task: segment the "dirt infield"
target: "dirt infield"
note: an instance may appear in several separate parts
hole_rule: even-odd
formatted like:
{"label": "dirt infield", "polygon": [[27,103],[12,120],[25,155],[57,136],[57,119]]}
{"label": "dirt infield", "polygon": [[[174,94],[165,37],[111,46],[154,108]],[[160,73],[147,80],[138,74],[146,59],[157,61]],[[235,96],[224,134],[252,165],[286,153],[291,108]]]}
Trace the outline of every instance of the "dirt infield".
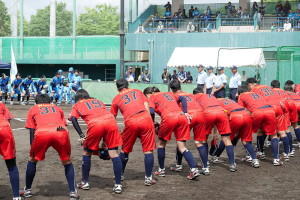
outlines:
{"label": "dirt infield", "polygon": [[[138,142],[135,146],[134,151],[130,156],[125,175],[124,192],[120,195],[112,194],[113,178],[112,165],[111,161],[106,161],[100,160],[97,156],[93,157],[90,181],[91,191],[79,191],[82,200],[86,200],[119,199],[126,200],[159,199],[163,200],[168,199],[173,200],[178,199],[182,200],[199,199],[220,199],[224,200],[243,199],[253,199],[257,200],[270,199],[299,199],[300,193],[299,187],[300,183],[300,151],[297,149],[295,158],[292,158],[289,162],[285,162],[283,166],[275,167],[271,164],[270,154],[267,150],[268,159],[262,161],[260,169],[255,169],[240,160],[244,154],[240,144],[238,146],[236,150],[236,155],[238,166],[238,171],[234,173],[229,172],[227,168],[226,162],[212,166],[211,172],[211,176],[200,176],[197,181],[190,181],[185,178],[188,172],[186,162],[184,172],[178,173],[167,171],[167,176],[164,178],[158,178],[158,183],[150,188],[143,185],[144,175],[144,160],[141,151],[141,146]],[[63,200],[68,199],[68,193],[66,180],[64,174],[64,169],[61,164],[56,153],[51,148],[47,153],[45,161],[38,163],[37,172],[32,189],[35,195],[30,199],[37,200]],[[30,106],[23,106],[15,105],[13,106],[8,106],[10,110],[16,118],[12,122],[12,126],[16,142],[17,154],[17,162],[20,173],[20,187],[23,187],[25,183],[25,172],[29,149],[29,135],[27,130],[23,129],[27,111]],[[78,136],[74,129],[70,126],[69,128],[71,137],[72,149],[72,157],[76,172],[78,182],[81,176],[81,148],[77,142]],[[7,172],[4,160],[0,164],[0,200],[6,200],[11,199],[11,191]],[[173,165],[175,158],[175,144],[173,140],[167,147],[166,152],[166,166]],[[197,160],[200,163],[198,154],[191,142],[189,142],[189,146]],[[70,111],[70,106],[64,108],[67,117]],[[122,120],[118,118],[120,128],[122,128]],[[157,167],[157,161],[155,158],[155,170]]]}

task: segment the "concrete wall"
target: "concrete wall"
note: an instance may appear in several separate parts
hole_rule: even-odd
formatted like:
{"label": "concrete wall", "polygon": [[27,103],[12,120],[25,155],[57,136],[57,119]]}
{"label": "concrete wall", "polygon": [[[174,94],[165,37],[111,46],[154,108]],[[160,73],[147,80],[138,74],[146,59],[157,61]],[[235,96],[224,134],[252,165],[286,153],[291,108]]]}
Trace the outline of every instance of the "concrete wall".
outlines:
{"label": "concrete wall", "polygon": [[[166,65],[175,47],[266,47],[265,50],[270,51],[276,51],[279,46],[300,46],[300,32],[256,32],[252,33],[189,33],[191,34],[183,33],[141,34],[126,34],[126,50],[143,50],[145,51],[153,49],[153,54],[150,69],[155,76],[153,76],[153,82],[160,83],[161,81],[160,75],[163,69]],[[276,60],[271,61],[267,61],[267,65],[265,69],[260,70],[261,74],[267,74],[264,78],[264,82],[268,82],[276,77]],[[252,69],[246,69],[250,73],[247,75],[252,76],[256,70]],[[196,70],[194,69],[187,69],[193,72],[195,78]]]}

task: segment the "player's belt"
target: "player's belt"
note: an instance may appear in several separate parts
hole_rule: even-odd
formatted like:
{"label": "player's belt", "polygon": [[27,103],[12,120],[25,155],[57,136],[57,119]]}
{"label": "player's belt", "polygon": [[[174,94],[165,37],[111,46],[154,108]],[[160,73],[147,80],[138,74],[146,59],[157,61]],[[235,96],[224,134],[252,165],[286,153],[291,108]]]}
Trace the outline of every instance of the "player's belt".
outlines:
{"label": "player's belt", "polygon": [[237,108],[239,109],[235,109],[231,111],[231,113],[234,112],[242,111],[246,109],[244,108]]}
{"label": "player's belt", "polygon": [[258,109],[271,108],[273,107],[270,105],[266,105],[264,106],[258,108]]}
{"label": "player's belt", "polygon": [[138,112],[132,115],[136,115],[144,112],[147,110],[142,110]]}
{"label": "player's belt", "polygon": [[208,108],[220,106],[221,105],[211,105],[213,106],[208,106]]}

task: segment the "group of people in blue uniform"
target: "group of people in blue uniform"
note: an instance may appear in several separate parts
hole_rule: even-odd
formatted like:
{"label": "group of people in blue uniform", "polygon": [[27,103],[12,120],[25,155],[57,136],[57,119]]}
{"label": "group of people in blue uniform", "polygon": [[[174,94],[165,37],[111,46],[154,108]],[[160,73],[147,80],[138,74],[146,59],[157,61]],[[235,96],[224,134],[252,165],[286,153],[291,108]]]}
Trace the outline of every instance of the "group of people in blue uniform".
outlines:
{"label": "group of people in blue uniform", "polygon": [[58,70],[53,78],[49,82],[44,74],[37,80],[33,80],[31,75],[28,75],[26,78],[22,79],[21,75],[18,73],[13,81],[10,80],[10,77],[3,73],[0,79],[0,101],[7,103],[10,96],[10,104],[14,104],[15,98],[20,104],[25,105],[29,103],[30,97],[34,97],[38,94],[48,94],[51,96],[53,103],[60,105],[63,101],[67,104],[73,103],[74,96],[77,91],[81,88],[81,84],[82,80],[78,70],[74,70],[74,68],[70,66],[68,74],[68,78],[63,75],[63,70]]}

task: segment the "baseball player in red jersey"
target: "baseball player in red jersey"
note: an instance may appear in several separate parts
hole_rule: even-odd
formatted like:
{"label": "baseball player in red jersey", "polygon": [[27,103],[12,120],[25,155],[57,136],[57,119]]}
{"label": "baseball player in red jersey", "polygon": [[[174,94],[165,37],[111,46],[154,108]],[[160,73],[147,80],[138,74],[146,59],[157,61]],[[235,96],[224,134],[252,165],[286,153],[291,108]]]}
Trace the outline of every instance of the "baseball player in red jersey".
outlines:
{"label": "baseball player in red jersey", "polygon": [[[113,169],[115,177],[115,184],[113,188],[113,192],[118,193],[122,192],[121,178],[122,172],[122,162],[119,156],[118,151],[118,147],[122,145],[122,140],[120,135],[118,129],[117,123],[113,115],[108,111],[106,109],[105,105],[100,101],[96,99],[90,97],[87,91],[83,89],[77,91],[75,98],[75,104],[72,109],[69,120],[71,120],[74,127],[77,132],[82,139],[83,143],[84,150],[82,158],[82,178],[81,183],[77,184],[77,187],[84,190],[90,190],[89,180],[89,176],[91,165],[91,157],[93,153],[99,149],[99,145],[102,139],[107,146],[109,155],[112,160],[113,165]],[[87,124],[87,132],[85,135],[82,131],[78,123],[77,119],[81,117]]]}
{"label": "baseball player in red jersey", "polygon": [[[176,98],[172,92],[160,92],[158,88],[154,87],[149,99],[150,105],[150,112],[154,115],[155,112],[160,115],[161,119],[161,123],[158,132],[159,141],[158,145],[157,154],[158,152],[159,169],[154,173],[158,176],[165,177],[165,149],[167,142],[171,140],[172,133],[174,133],[176,140],[178,150],[181,152],[188,163],[190,170],[190,172],[187,177],[190,181],[200,176],[199,171],[196,166],[196,163],[192,154],[186,147],[186,141],[190,139],[190,133],[189,124],[190,116],[187,112],[187,103],[185,97],[179,97],[177,102]],[[181,110],[178,104],[178,101],[182,104],[183,110]]]}
{"label": "baseball player in red jersey", "polygon": [[[183,97],[186,99],[187,109],[188,112],[191,116],[190,126],[190,130],[193,130],[194,134],[195,135],[199,135],[201,131],[202,131],[204,127],[205,121],[203,114],[203,110],[199,104],[197,102],[193,94],[191,94],[181,91],[181,85],[179,81],[175,79],[170,82],[170,87],[173,93],[179,102],[179,98]],[[176,167],[171,167],[172,172],[173,171],[182,171],[182,154],[177,147],[177,152],[176,156],[177,162],[175,166]],[[205,175],[209,175],[209,168],[203,168],[201,172]],[[183,104],[180,104],[183,110],[185,109]]]}
{"label": "baseball player in red jersey", "polygon": [[294,84],[294,92],[296,93],[300,92],[300,84]]}
{"label": "baseball player in red jersey", "polygon": [[68,130],[67,130],[66,126],[66,122],[63,111],[60,108],[53,104],[50,104],[51,100],[47,94],[41,94],[36,96],[36,105],[31,108],[28,112],[26,123],[25,127],[29,129],[32,134],[34,131],[34,138],[31,146],[30,153],[30,159],[28,162],[26,172],[26,185],[24,191],[24,196],[27,198],[32,196],[31,188],[36,172],[36,166],[37,162],[45,159],[45,154],[49,147],[53,147],[58,153],[60,157],[61,161],[64,166],[65,170],[65,175],[68,183],[70,194],[70,200],[80,199],[77,193],[75,182],[75,177],[74,168],[70,158],[71,152],[71,148]]}
{"label": "baseball player in red jersey", "polygon": [[152,173],[154,161],[153,151],[155,148],[155,134],[154,125],[151,116],[149,112],[149,105],[147,99],[144,95],[140,90],[132,89],[128,89],[128,81],[124,79],[121,79],[116,82],[116,84],[119,94],[113,99],[111,107],[111,112],[116,118],[119,110],[120,110],[124,118],[125,128],[122,133],[123,144],[122,149],[120,156],[122,160],[123,170],[123,174],[128,160],[128,156],[130,152],[132,152],[133,147],[137,138],[140,138],[141,143],[144,154],[145,172],[145,181],[144,183],[147,187],[156,183],[152,177]]}
{"label": "baseball player in red jersey", "polygon": [[[256,154],[252,145],[252,133],[253,135],[252,128],[252,118],[250,112],[248,111],[243,107],[234,101],[229,99],[222,98],[218,99],[218,100],[221,106],[227,111],[229,119],[231,131],[231,139],[234,145],[236,145],[239,138],[242,142],[246,151],[249,156],[247,156],[247,161],[251,163],[254,168],[258,168],[260,165],[258,159],[256,158]],[[225,148],[221,149],[218,148],[216,152],[216,156],[219,157]],[[219,145],[219,147],[225,146],[223,145]]]}
{"label": "baseball player in red jersey", "polygon": [[296,107],[297,114],[298,118],[298,121],[295,123],[291,120],[298,143],[299,148],[300,146],[300,128],[298,124],[298,122],[300,119],[300,97],[299,93],[295,93],[294,90],[294,82],[290,80],[286,81],[285,84],[284,89],[287,93],[288,99],[293,101]]}
{"label": "baseball player in red jersey", "polygon": [[252,92],[247,92],[247,88],[242,88],[244,91],[240,90],[240,94],[239,96],[238,103],[242,106],[246,108],[251,112],[253,121],[253,133],[257,133],[259,129],[262,133],[258,133],[262,139],[257,141],[258,145],[258,150],[257,154],[262,160],[265,156],[263,150],[264,145],[264,141],[263,134],[267,136],[269,135],[272,139],[271,138],[271,143],[273,155],[273,165],[277,166],[281,164],[279,157],[279,141],[276,132],[276,119],[275,112],[272,107],[265,101],[263,97],[256,93]]}
{"label": "baseball player in red jersey", "polygon": [[[284,113],[288,111],[281,97],[278,93],[274,93],[271,87],[264,85],[260,85],[256,83],[256,79],[254,78],[248,78],[247,80],[248,86],[251,91],[256,93],[263,97],[263,98],[268,104],[272,106],[275,112],[276,118],[277,131],[280,137],[283,142],[284,151],[283,156],[286,161],[289,160],[289,140],[286,134],[286,132],[288,129],[287,121],[286,117]],[[258,140],[261,140],[261,144],[264,137],[265,138],[264,136],[258,136]],[[279,139],[275,139],[273,140],[277,140]]]}
{"label": "baseball player in red jersey", "polygon": [[295,151],[293,148],[293,140],[290,126],[296,127],[298,122],[298,114],[296,105],[294,100],[292,100],[289,96],[286,91],[280,88],[280,82],[277,80],[273,80],[271,83],[272,88],[274,93],[275,93],[281,97],[282,99],[282,101],[285,105],[287,109],[287,112],[284,112],[285,117],[288,128],[289,127],[287,131],[286,130],[286,134],[289,140],[289,157],[294,157]]}
{"label": "baseball player in red jersey", "polygon": [[217,99],[213,95],[203,94],[203,90],[196,88],[193,92],[195,95],[196,100],[200,105],[204,111],[205,125],[204,129],[200,133],[200,134],[195,136],[196,145],[200,153],[201,159],[204,165],[204,168],[207,168],[208,153],[208,149],[207,140],[209,135],[214,127],[216,127],[218,131],[222,138],[223,143],[220,144],[226,145],[225,146],[228,157],[229,163],[229,171],[233,172],[237,171],[234,155],[234,148],[230,139],[231,131],[228,117],[223,107],[221,107]]}
{"label": "baseball player in red jersey", "polygon": [[21,198],[19,192],[19,173],[18,169],[16,165],[16,154],[14,137],[10,126],[10,120],[13,118],[11,114],[5,105],[6,104],[0,103],[0,154],[3,158],[5,161],[8,171],[13,194],[13,200],[21,200]]}

